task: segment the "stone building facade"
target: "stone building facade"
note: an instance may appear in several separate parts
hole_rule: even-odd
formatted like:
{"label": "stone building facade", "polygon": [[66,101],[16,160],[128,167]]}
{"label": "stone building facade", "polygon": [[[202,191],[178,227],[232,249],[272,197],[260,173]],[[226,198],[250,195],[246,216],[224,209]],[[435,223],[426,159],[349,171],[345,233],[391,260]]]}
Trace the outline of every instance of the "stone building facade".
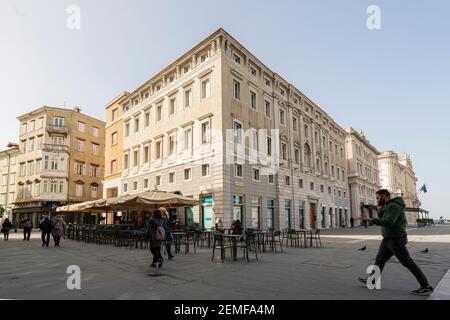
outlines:
{"label": "stone building facade", "polygon": [[345,146],[348,169],[348,179],[350,196],[351,210],[351,216],[355,218],[364,215],[371,218],[376,216],[376,191],[381,188],[379,181],[378,157],[380,153],[367,139],[362,131],[358,133],[352,127],[345,130],[347,133]]}
{"label": "stone building facade", "polygon": [[235,219],[242,220],[245,227],[286,229],[293,228],[325,228],[349,225],[349,200],[347,170],[344,148],[346,132],[322,109],[291,84],[268,68],[223,29],[219,29],[119,102],[123,112],[123,146],[121,194],[135,193],[155,189],[180,193],[202,200],[200,207],[173,210],[172,214],[181,224],[190,225],[196,222],[206,228],[211,228],[219,218],[226,227]]}
{"label": "stone building facade", "polygon": [[2,210],[4,216],[10,216],[15,200],[15,195],[18,176],[18,163],[17,159],[19,154],[19,150],[18,145],[14,144],[10,144],[8,149],[0,152],[0,176],[1,180],[0,189],[0,210]]}

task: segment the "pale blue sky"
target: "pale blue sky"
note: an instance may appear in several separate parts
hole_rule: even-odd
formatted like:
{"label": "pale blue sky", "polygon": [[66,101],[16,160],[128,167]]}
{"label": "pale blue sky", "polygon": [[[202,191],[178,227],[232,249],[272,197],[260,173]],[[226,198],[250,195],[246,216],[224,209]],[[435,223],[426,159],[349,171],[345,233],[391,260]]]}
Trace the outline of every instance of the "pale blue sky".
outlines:
{"label": "pale blue sky", "polygon": [[[218,28],[223,27],[267,65],[301,90],[330,114],[341,126],[364,130],[371,141],[379,150],[393,150],[399,153],[407,152],[411,154],[419,181],[418,188],[424,183],[428,183],[429,193],[420,196],[424,208],[432,210],[434,216],[446,215],[450,219],[450,209],[446,208],[449,192],[450,171],[447,166],[450,156],[450,134],[448,128],[450,113],[450,9],[449,1],[313,0],[309,1],[229,0],[225,1],[201,0],[184,1],[104,0],[0,0],[0,55],[1,125],[0,147],[17,140],[18,128],[17,116],[42,105],[61,106],[80,106],[86,113],[104,120],[104,105],[124,90],[132,90]],[[381,7],[382,30],[371,31],[366,28],[366,9],[371,3]],[[81,31],[71,31],[66,28],[66,8],[73,3],[81,8]]]}

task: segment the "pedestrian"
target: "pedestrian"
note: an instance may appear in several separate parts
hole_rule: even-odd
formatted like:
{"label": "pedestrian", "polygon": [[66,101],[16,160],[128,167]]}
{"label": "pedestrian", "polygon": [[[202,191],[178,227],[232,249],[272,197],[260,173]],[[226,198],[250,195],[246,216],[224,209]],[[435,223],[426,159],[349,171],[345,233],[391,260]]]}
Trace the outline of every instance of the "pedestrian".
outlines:
{"label": "pedestrian", "polygon": [[351,228],[354,228],[354,219],[352,216],[350,219]]}
{"label": "pedestrian", "polygon": [[14,222],[13,223],[14,232],[17,233],[18,229],[18,224],[16,221]]}
{"label": "pedestrian", "polygon": [[165,245],[169,260],[172,260],[174,257],[171,252],[171,245],[173,241],[172,229],[171,228],[170,224],[170,220],[168,212],[164,207],[159,208],[162,214],[162,220],[161,222],[163,227],[165,231]]}
{"label": "pedestrian", "polygon": [[4,240],[7,241],[9,240],[9,233],[11,229],[13,226],[9,219],[7,218],[6,218],[2,225],[2,231],[4,235]]}
{"label": "pedestrian", "polygon": [[61,238],[62,237],[65,235],[66,228],[66,224],[62,218],[61,216],[57,216],[53,222],[52,223],[52,235],[54,240],[55,246],[55,247],[59,247]]}
{"label": "pedestrian", "polygon": [[33,226],[32,222],[27,219],[24,219],[23,222],[23,233],[24,237],[23,240],[25,241],[29,241],[30,239],[31,233]]}
{"label": "pedestrian", "polygon": [[43,248],[44,246],[48,247],[49,245],[50,240],[50,236],[52,229],[52,221],[48,218],[50,217],[45,216],[44,219],[41,220],[40,223],[39,227],[41,231],[42,244]]}
{"label": "pedestrian", "polygon": [[[416,278],[420,285],[420,288],[411,292],[411,294],[418,295],[429,295],[433,293],[434,289],[430,286],[426,277],[410,256],[406,246],[408,241],[405,226],[406,222],[405,209],[405,203],[401,197],[392,198],[388,190],[383,189],[376,192],[376,197],[378,204],[378,219],[371,219],[372,223],[382,227],[382,233],[383,239],[380,245],[378,253],[376,257],[375,265],[379,267],[381,273],[387,263],[393,255],[398,259],[400,263],[410,271]],[[367,278],[358,278],[361,282],[367,285]]]}
{"label": "pedestrian", "polygon": [[151,267],[161,268],[163,264],[163,258],[161,254],[161,245],[165,238],[165,233],[164,228],[162,225],[162,214],[160,210],[155,210],[152,217],[149,221],[149,223],[146,234],[150,242],[150,249],[152,253],[153,257],[153,262],[151,265]]}
{"label": "pedestrian", "polygon": [[231,227],[233,236],[234,235],[239,235],[243,234],[243,232],[242,225],[240,220],[236,220]]}

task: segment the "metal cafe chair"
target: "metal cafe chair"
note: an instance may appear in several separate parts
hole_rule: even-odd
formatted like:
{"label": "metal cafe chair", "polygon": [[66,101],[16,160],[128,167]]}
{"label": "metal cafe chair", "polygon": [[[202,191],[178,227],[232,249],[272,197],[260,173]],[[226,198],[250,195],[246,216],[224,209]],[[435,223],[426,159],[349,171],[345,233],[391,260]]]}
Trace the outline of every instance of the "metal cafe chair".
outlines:
{"label": "metal cafe chair", "polygon": [[320,234],[321,229],[317,229],[315,230],[311,230],[311,231],[308,237],[308,240],[310,243],[312,247],[313,242],[315,243],[315,247],[317,248],[321,247],[320,248],[324,247],[322,245]]}
{"label": "metal cafe chair", "polygon": [[255,253],[256,261],[258,261],[258,255],[257,251],[258,251],[256,239],[256,234],[253,232],[248,232],[250,233],[246,233],[245,239],[238,244],[237,247],[243,249],[244,256],[247,260],[248,263],[249,261],[249,252],[252,251]]}
{"label": "metal cafe chair", "polygon": [[216,249],[220,250],[221,256],[221,261],[224,262],[225,258],[225,252],[228,247],[231,251],[231,255],[233,254],[232,251],[232,245],[228,243],[225,242],[224,235],[221,233],[214,233],[213,238],[214,239],[213,246],[212,258],[212,262],[214,262],[215,254]]}

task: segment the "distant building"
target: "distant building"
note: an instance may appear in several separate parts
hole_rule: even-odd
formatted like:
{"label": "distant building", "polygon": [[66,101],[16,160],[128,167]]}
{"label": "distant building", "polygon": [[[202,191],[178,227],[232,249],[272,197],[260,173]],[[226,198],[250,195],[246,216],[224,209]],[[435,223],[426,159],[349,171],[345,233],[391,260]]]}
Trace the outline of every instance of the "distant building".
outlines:
{"label": "distant building", "polygon": [[392,151],[387,151],[378,156],[378,161],[380,176],[380,181],[381,187],[390,191],[393,197],[402,197],[405,203],[408,223],[415,223],[416,218],[426,217],[428,216],[428,212],[420,208],[421,204],[417,194],[417,179],[414,172],[411,158],[409,154],[406,154],[400,157]]}
{"label": "distant building", "polygon": [[19,149],[17,144],[10,144],[8,149],[0,152],[0,177],[1,181],[0,188],[0,208],[5,216],[9,216],[12,211],[13,205],[15,201],[15,191],[17,183],[18,175],[17,176],[18,168],[18,162],[17,158],[19,154]]}
{"label": "distant building", "polygon": [[105,123],[81,113],[79,108],[67,109],[48,107],[43,107],[18,117],[20,124],[18,166],[18,176],[15,205],[13,212],[13,220],[20,221],[26,217],[31,218],[35,226],[43,215],[52,215],[57,207],[64,204],[80,202],[101,198],[103,193],[102,184],[104,169],[104,155]]}
{"label": "distant building", "polygon": [[378,161],[378,156],[380,153],[366,138],[364,132],[357,133],[352,127],[346,130],[347,134],[345,147],[348,167],[348,178],[351,207],[351,214],[353,218],[365,215],[371,218],[376,216],[376,191],[380,189]]}

